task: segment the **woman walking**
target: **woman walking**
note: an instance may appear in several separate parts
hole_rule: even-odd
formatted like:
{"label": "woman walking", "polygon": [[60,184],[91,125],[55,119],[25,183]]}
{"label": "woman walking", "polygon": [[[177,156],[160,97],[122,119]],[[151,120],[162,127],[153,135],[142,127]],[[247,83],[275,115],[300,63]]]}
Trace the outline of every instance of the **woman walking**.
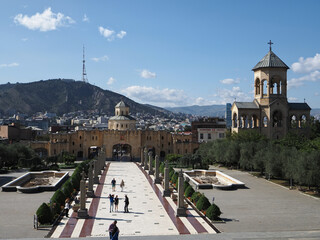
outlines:
{"label": "woman walking", "polygon": [[124,180],[123,182],[123,178],[120,184],[121,189],[121,193],[122,192],[125,185]]}

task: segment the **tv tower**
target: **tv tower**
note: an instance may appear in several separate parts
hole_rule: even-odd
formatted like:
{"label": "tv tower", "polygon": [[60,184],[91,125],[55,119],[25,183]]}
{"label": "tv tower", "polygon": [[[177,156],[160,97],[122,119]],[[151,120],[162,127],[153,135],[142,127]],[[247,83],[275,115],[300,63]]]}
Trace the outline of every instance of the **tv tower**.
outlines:
{"label": "tv tower", "polygon": [[83,66],[82,77],[82,81],[88,83],[87,72],[86,74],[85,63],[85,49],[83,45]]}

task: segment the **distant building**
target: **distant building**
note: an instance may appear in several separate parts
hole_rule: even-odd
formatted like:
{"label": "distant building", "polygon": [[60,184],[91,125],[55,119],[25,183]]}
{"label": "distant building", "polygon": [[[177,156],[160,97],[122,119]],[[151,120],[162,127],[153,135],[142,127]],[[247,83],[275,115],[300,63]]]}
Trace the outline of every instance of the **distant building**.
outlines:
{"label": "distant building", "polygon": [[200,119],[197,121],[193,121],[191,125],[192,137],[192,141],[201,143],[202,142],[206,142],[224,138],[226,137],[226,123],[224,119],[216,117],[217,118],[204,118]]}
{"label": "distant building", "polygon": [[136,128],[136,119],[130,116],[129,113],[129,107],[121,100],[115,107],[115,116],[111,117],[108,122],[108,129],[113,130],[135,130]]}
{"label": "distant building", "polygon": [[8,139],[10,141],[31,140],[32,140],[35,138],[35,134],[37,134],[30,128],[20,127],[20,125],[18,124],[13,124],[11,125],[1,125],[0,128],[0,138],[4,139]]}
{"label": "distant building", "polygon": [[225,116],[226,122],[226,126],[228,129],[231,128],[232,124],[232,120],[231,107],[232,106],[231,103],[227,103],[226,106]]}
{"label": "distant building", "polygon": [[[80,158],[90,157],[92,149],[102,149],[106,159],[115,160],[123,156],[129,157],[133,160],[138,160],[145,149],[152,151],[154,155],[158,155],[162,159],[168,154],[193,154],[199,145],[198,142],[192,142],[192,134],[183,132],[179,133],[174,133],[164,130],[157,131],[149,129],[143,130],[136,129],[136,121],[133,117],[129,116],[129,108],[122,100],[115,106],[115,116],[110,118],[108,122],[109,129],[97,129],[81,126],[77,126],[73,132],[59,132],[50,134],[50,141],[46,142],[31,142],[31,146],[36,152],[40,152],[45,156],[50,156],[57,155],[63,152],[68,152],[75,155]],[[63,126],[59,129],[57,125],[54,130],[59,131]]]}
{"label": "distant building", "polygon": [[254,100],[251,102],[234,102],[231,109],[232,111],[232,132],[250,131],[256,131],[272,139],[277,139],[282,138],[289,132],[293,132],[300,135],[308,135],[309,133],[308,123],[310,120],[310,111],[311,109],[307,103],[289,103],[287,99],[287,71],[289,68],[271,49],[271,40],[270,42],[270,51],[263,58],[252,70],[254,71]]}

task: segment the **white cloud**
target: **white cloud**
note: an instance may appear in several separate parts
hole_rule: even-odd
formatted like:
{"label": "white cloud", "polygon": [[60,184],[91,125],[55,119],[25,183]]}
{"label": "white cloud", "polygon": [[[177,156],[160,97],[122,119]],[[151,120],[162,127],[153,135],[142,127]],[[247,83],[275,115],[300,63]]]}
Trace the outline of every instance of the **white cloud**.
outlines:
{"label": "white cloud", "polygon": [[303,76],[299,78],[293,78],[288,81],[288,89],[301,86],[304,85],[304,82],[311,81],[311,82],[315,82],[319,80],[320,80],[320,72],[318,71],[314,71],[307,75]]}
{"label": "white cloud", "polygon": [[148,70],[145,69],[141,71],[140,76],[143,78],[147,79],[151,78],[155,78],[156,77],[156,73],[148,71]]}
{"label": "white cloud", "polygon": [[106,55],[105,55],[101,57],[94,57],[90,59],[94,61],[96,62],[105,61],[109,60],[109,57]]}
{"label": "white cloud", "polygon": [[43,31],[43,32],[55,30],[59,27],[66,26],[70,24],[76,23],[75,22],[72,18],[61,13],[54,13],[52,12],[50,7],[43,11],[43,13],[35,13],[37,14],[30,16],[32,17],[26,16],[28,15],[19,14],[14,17],[14,22],[23,26],[27,27],[28,29],[35,30]]}
{"label": "white cloud", "polygon": [[103,27],[101,26],[98,28],[101,35],[106,38],[110,41],[112,41],[114,38],[114,31]]}
{"label": "white cloud", "polygon": [[85,13],[82,20],[84,22],[89,22],[89,19]]}
{"label": "white cloud", "polygon": [[112,85],[116,80],[112,77],[110,77],[107,82],[107,85]]}
{"label": "white cloud", "polygon": [[310,57],[305,59],[302,57],[299,58],[299,62],[297,62],[293,63],[291,67],[294,72],[306,73],[317,70],[320,70],[320,54],[316,53],[317,54],[313,57]]}
{"label": "white cloud", "polygon": [[231,84],[236,84],[240,83],[240,80],[238,79],[227,78],[227,79],[220,80],[221,83],[224,84],[230,85]]}
{"label": "white cloud", "polygon": [[187,105],[186,99],[187,99],[186,95],[183,90],[171,89],[166,88],[164,89],[142,86],[131,86],[121,91],[127,96],[127,97],[135,99],[138,101],[145,103],[154,104],[158,106],[180,106]]}
{"label": "white cloud", "polygon": [[0,68],[15,67],[19,66],[19,63],[13,62],[15,63],[5,64],[0,64]]}
{"label": "white cloud", "polygon": [[239,88],[241,87],[234,87],[231,89],[219,89],[217,94],[212,95],[218,99],[218,103],[221,104],[231,103],[235,101],[245,101],[243,102],[250,101],[250,102],[252,101],[252,97],[248,96],[249,95],[245,93]]}
{"label": "white cloud", "polygon": [[117,37],[121,39],[125,36],[126,36],[127,33],[124,31],[120,31],[117,35]]}
{"label": "white cloud", "polygon": [[295,97],[288,97],[288,100],[293,102],[297,102],[299,99]]}

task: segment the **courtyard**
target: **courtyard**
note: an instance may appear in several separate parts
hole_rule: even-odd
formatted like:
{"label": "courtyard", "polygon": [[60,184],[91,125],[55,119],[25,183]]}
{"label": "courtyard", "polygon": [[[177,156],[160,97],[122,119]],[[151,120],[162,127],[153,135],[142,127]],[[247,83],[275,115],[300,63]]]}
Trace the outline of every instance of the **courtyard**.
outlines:
{"label": "courtyard", "polygon": [[[80,220],[75,221],[74,216],[70,210],[70,218],[64,217],[50,237],[54,238],[87,237],[91,239],[106,237],[109,224],[114,220],[118,220],[121,239],[163,239],[164,234],[166,239],[231,239],[235,238],[242,239],[265,239],[279,237],[283,239],[289,238],[302,239],[307,236],[311,239],[317,239],[320,235],[320,200],[294,191],[289,190],[263,179],[254,177],[248,173],[235,170],[217,169],[245,183],[247,188],[228,191],[214,189],[208,190],[201,190],[210,200],[214,198],[215,203],[221,208],[224,223],[213,223],[222,233],[217,234],[189,208],[190,214],[194,214],[192,218],[196,219],[202,227],[194,225],[186,218],[182,219],[183,228],[179,228],[172,215],[168,209],[175,210],[175,204],[168,199],[166,208],[159,196],[159,190],[161,193],[161,186],[154,187],[150,178],[134,163],[118,162],[111,162],[108,170],[105,174],[105,179],[101,189],[101,194],[94,219]],[[1,213],[0,224],[0,239],[43,238],[49,233],[49,229],[35,230],[32,226],[33,215],[42,202],[47,202],[54,192],[45,192],[34,194],[23,194],[15,192],[0,192],[0,209]],[[109,200],[107,196],[112,193],[120,196],[119,212],[109,212]],[[118,185],[122,178],[126,184],[123,193],[117,185],[116,192],[111,192],[110,183],[112,178],[116,179]],[[130,198],[129,214],[123,213],[123,199],[125,193]],[[22,173],[0,175],[1,186],[11,178],[18,177]],[[88,199],[87,203],[89,209],[92,200]],[[66,226],[72,227],[67,230]]]}

